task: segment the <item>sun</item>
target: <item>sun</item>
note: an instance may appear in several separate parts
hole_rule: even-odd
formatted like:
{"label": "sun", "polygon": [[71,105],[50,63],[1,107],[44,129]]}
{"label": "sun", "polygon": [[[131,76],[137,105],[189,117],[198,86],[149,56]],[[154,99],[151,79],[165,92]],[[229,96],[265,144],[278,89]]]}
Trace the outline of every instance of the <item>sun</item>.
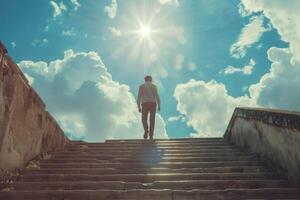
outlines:
{"label": "sun", "polygon": [[138,32],[140,36],[142,39],[149,38],[150,38],[150,36],[152,32],[151,28],[150,27],[146,25],[142,25],[139,30]]}

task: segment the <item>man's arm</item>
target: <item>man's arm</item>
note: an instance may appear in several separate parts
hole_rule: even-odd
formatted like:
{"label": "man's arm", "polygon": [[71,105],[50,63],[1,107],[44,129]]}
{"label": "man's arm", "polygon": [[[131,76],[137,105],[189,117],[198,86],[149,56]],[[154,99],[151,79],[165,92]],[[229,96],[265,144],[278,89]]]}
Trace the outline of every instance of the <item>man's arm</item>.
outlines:
{"label": "man's arm", "polygon": [[140,104],[141,100],[141,92],[142,94],[141,89],[141,85],[139,88],[137,100],[137,104],[139,112],[141,112]]}
{"label": "man's arm", "polygon": [[160,98],[158,92],[157,87],[155,87],[155,91],[156,99],[158,106],[158,111],[160,111]]}

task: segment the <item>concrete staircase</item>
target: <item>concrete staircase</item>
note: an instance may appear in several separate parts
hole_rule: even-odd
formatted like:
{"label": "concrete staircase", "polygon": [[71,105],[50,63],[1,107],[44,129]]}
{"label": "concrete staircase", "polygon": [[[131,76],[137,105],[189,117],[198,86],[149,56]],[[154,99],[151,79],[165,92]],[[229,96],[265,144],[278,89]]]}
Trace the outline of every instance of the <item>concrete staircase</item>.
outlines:
{"label": "concrete staircase", "polygon": [[32,200],[45,199],[60,200],[64,199],[81,200],[87,199],[91,200],[114,199],[173,200],[210,199],[300,199],[300,187],[296,183],[289,181],[282,175],[275,173],[254,155],[248,154],[229,144],[223,138],[204,138],[202,139],[183,139],[161,140],[109,140],[104,143],[94,143],[74,142],[63,151],[55,153],[50,159],[41,160],[37,169],[25,169],[22,175],[12,177],[12,182],[2,186],[3,190],[0,194],[0,199],[28,199]]}

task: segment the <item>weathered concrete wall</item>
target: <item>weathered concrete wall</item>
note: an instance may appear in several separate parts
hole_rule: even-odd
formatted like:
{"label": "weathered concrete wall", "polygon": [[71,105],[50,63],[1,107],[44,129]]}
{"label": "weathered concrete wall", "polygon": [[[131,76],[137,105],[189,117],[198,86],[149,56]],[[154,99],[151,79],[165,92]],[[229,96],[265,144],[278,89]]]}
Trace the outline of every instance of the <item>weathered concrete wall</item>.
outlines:
{"label": "weathered concrete wall", "polygon": [[0,42],[0,169],[6,169],[11,170],[17,168],[23,167],[28,161],[41,154],[50,152],[64,147],[68,143],[68,139],[64,135],[64,133],[57,123],[45,109],[45,105],[39,96],[29,84],[24,75],[12,59],[5,54],[6,52],[4,47]]}
{"label": "weathered concrete wall", "polygon": [[300,113],[276,110],[264,109],[236,108],[224,136],[226,138],[232,143],[248,151],[259,154],[261,158],[273,165],[287,172],[290,179],[300,180]]}
{"label": "weathered concrete wall", "polygon": [[5,48],[0,41],[0,147],[1,147],[3,136],[3,123],[2,123],[4,120],[5,105],[4,104],[3,87],[4,84],[3,83],[4,80],[3,75],[4,70],[2,66],[4,62],[4,56],[6,53],[7,52]]}

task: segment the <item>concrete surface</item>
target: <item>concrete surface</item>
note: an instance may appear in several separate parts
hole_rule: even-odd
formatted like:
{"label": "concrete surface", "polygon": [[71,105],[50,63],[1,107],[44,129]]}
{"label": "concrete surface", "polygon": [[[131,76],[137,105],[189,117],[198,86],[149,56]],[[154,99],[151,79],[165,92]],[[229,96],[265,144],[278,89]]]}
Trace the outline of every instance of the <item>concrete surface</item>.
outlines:
{"label": "concrete surface", "polygon": [[64,135],[64,133],[52,116],[46,111],[45,105],[39,96],[29,84],[23,73],[9,56],[7,56],[5,48],[0,41],[0,169],[9,171],[15,169],[23,167],[28,162],[38,155],[51,152],[64,147],[68,143],[68,139]]}
{"label": "concrete surface", "polygon": [[281,170],[285,171],[290,179],[300,180],[300,113],[286,111],[266,109],[240,108],[236,108],[233,114],[225,134],[224,137],[230,141],[230,143],[234,144],[247,151],[260,155],[262,159],[266,161],[273,166],[277,166]]}

